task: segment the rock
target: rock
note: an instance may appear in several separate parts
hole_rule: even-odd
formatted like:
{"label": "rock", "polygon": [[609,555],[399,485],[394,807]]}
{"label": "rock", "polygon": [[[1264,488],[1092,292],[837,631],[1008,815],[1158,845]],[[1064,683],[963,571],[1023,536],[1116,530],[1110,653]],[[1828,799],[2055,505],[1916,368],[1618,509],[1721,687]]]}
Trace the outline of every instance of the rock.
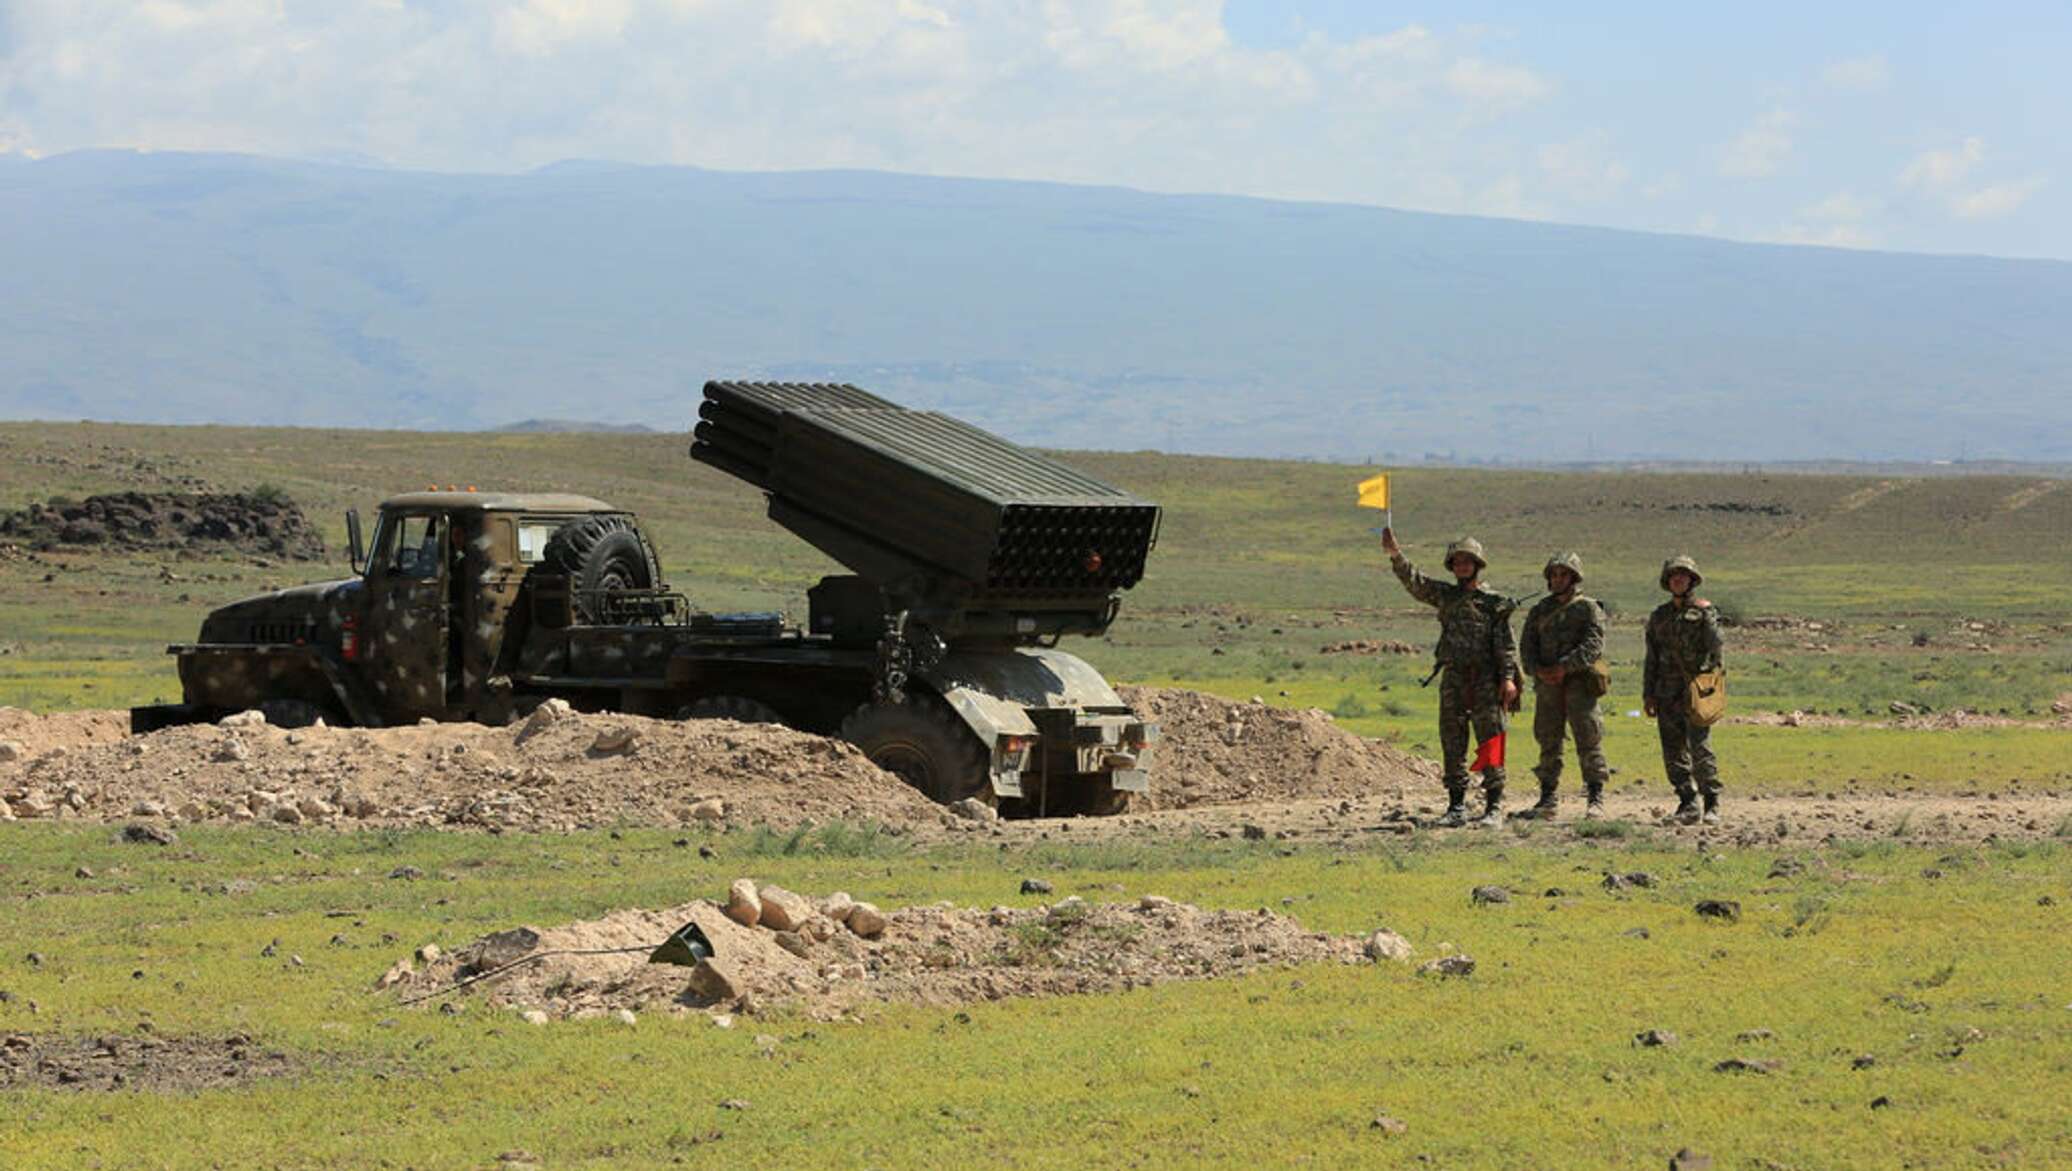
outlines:
{"label": "rock", "polygon": [[221,718],[217,726],[228,729],[247,729],[262,728],[267,725],[266,716],[260,711],[253,708]]}
{"label": "rock", "polygon": [[1485,885],[1473,888],[1471,892],[1471,902],[1476,905],[1492,905],[1509,903],[1511,896],[1508,890],[1500,886]]}
{"label": "rock", "polygon": [[844,891],[836,891],[821,902],[821,913],[833,923],[845,924],[855,906],[854,898]]}
{"label": "rock", "polygon": [[1420,976],[1434,976],[1443,978],[1466,977],[1474,972],[1476,963],[1471,957],[1464,955],[1448,955],[1429,961],[1417,969]]}
{"label": "rock", "polygon": [[436,943],[428,943],[418,948],[414,954],[417,962],[427,964],[435,963],[444,955],[443,951]]}
{"label": "rock", "polygon": [[1728,1073],[1738,1073],[1767,1074],[1782,1068],[1782,1061],[1775,1059],[1752,1059],[1735,1056],[1717,1063],[1713,1068],[1715,1072]]}
{"label": "rock", "polygon": [[629,1009],[621,1007],[613,1012],[612,1017],[615,1022],[629,1027],[636,1026],[638,1022],[637,1015]]}
{"label": "rock", "polygon": [[766,885],[758,890],[761,906],[760,924],[778,932],[794,931],[814,914],[811,903],[802,896],[778,886]]}
{"label": "rock", "polygon": [[724,799],[713,797],[697,801],[686,808],[685,813],[689,819],[710,822],[723,820],[727,814]]}
{"label": "rock", "polygon": [[123,841],[134,844],[148,844],[162,846],[176,845],[179,839],[177,833],[170,828],[142,823],[133,823],[124,827],[121,836]]}
{"label": "rock", "polygon": [[601,731],[591,745],[590,752],[596,755],[608,755],[629,753],[636,748],[639,738],[639,730],[631,726],[622,726]]}
{"label": "rock", "polygon": [[1874,1110],[1888,1108],[1891,1104],[1891,1100],[1889,1096],[1881,1095],[1872,1100],[1869,1104],[1869,1107]]}
{"label": "rock", "polygon": [[689,990],[701,999],[713,1002],[733,1001],[741,995],[742,985],[737,971],[726,959],[708,956],[691,969],[688,980]]}
{"label": "rock", "polygon": [[874,939],[882,935],[889,924],[888,917],[871,903],[859,902],[855,904],[847,923],[848,928],[861,938]]}
{"label": "rock", "polygon": [[233,735],[225,739],[214,754],[214,761],[229,763],[248,761],[251,756],[250,750],[243,740]]}
{"label": "rock", "polygon": [[549,1023],[550,1019],[547,1013],[537,1009],[524,1011],[521,1015],[521,1019],[527,1023],[537,1026],[543,1026]]}
{"label": "rock", "polygon": [[1370,1121],[1370,1128],[1392,1136],[1407,1133],[1408,1128],[1406,1124],[1400,1120],[1388,1115],[1377,1115]]}
{"label": "rock", "polygon": [[746,1100],[737,1098],[730,1098],[720,1101],[719,1107],[726,1110],[737,1111],[744,1111],[751,1108],[751,1103]]}
{"label": "rock", "polygon": [[799,931],[781,930],[774,933],[773,940],[781,949],[801,958],[807,958],[809,951],[808,943]]}
{"label": "rock", "polygon": [[1635,1035],[1634,1043],[1642,1047],[1662,1047],[1675,1045],[1679,1039],[1675,1033],[1657,1029],[1649,1029]]}
{"label": "rock", "polygon": [[1714,1163],[1712,1158],[1708,1155],[1685,1148],[1679,1150],[1668,1162],[1669,1171],[1713,1171]]}
{"label": "rock", "polygon": [[416,972],[408,959],[402,959],[395,962],[375,983],[376,990],[384,990],[411,980]]}
{"label": "rock", "polygon": [[25,745],[15,740],[0,740],[0,763],[10,763],[25,760],[28,756],[28,751]]}
{"label": "rock", "polygon": [[190,800],[182,804],[177,811],[177,815],[181,820],[191,822],[204,820],[208,815],[208,810],[198,802]]}
{"label": "rock", "polygon": [[131,815],[139,817],[162,817],[166,813],[164,808],[159,802],[148,800],[140,800],[134,804],[131,810]]}
{"label": "rock", "polygon": [[285,803],[274,806],[271,815],[273,821],[288,825],[300,825],[306,820],[303,811],[295,805]]}
{"label": "rock", "polygon": [[1702,917],[1717,919],[1726,922],[1738,922],[1741,912],[1740,904],[1733,900],[1708,899],[1699,901],[1694,907],[1695,913]]}
{"label": "rock", "polygon": [[763,906],[755,884],[751,879],[741,878],[730,884],[725,910],[725,914],[732,920],[746,927],[755,927],[760,922]]}
{"label": "rock", "polygon": [[1642,871],[1628,872],[1623,877],[1624,885],[1641,888],[1653,888],[1656,884],[1656,880],[1650,873]]}
{"label": "rock", "polygon": [[386,877],[390,879],[409,880],[413,881],[423,878],[423,872],[413,865],[402,865],[391,870]]}
{"label": "rock", "polygon": [[322,820],[333,816],[336,812],[335,807],[317,797],[303,797],[294,804],[303,817],[312,820]]}
{"label": "rock", "polygon": [[1868,1053],[1856,1055],[1852,1060],[1851,1065],[1852,1070],[1861,1070],[1874,1067],[1876,1063],[1876,1057]]}
{"label": "rock", "polygon": [[1737,1041],[1743,1043],[1751,1043],[1772,1040],[1775,1035],[1773,1031],[1767,1028],[1758,1027],[1753,1029],[1745,1030],[1737,1035]]}
{"label": "rock", "polygon": [[[823,915],[816,914],[799,927],[798,934],[808,942],[825,942],[833,937],[836,926],[834,922]],[[853,915],[853,904],[849,909]]]}
{"label": "rock", "polygon": [[1157,895],[1145,895],[1139,899],[1138,910],[1146,912],[1156,912],[1170,909],[1176,905],[1170,898]]}
{"label": "rock", "polygon": [[564,699],[552,698],[538,705],[527,717],[518,737],[520,741],[527,739],[550,727],[573,714],[573,708]]}
{"label": "rock", "polygon": [[975,797],[968,797],[950,804],[947,808],[949,812],[957,817],[974,822],[990,822],[999,820],[999,814],[995,807]]}
{"label": "rock", "polygon": [[486,936],[473,946],[468,957],[472,966],[480,970],[498,967],[517,961],[539,949],[541,938],[537,931],[529,927],[518,927]]}
{"label": "rock", "polygon": [[1253,841],[1265,840],[1268,835],[1265,827],[1252,823],[1245,823],[1241,830],[1241,835],[1244,840]]}
{"label": "rock", "polygon": [[1368,935],[1363,944],[1363,950],[1367,957],[1378,962],[1389,961],[1408,962],[1414,954],[1414,947],[1404,936],[1385,929],[1379,929]]}
{"label": "rock", "polygon": [[1026,895],[1045,895],[1053,892],[1053,886],[1049,881],[1038,878],[1024,878],[1020,885],[1020,893]]}
{"label": "rock", "polygon": [[91,879],[95,876],[93,871],[88,867],[82,865],[75,869],[75,878],[84,879]]}

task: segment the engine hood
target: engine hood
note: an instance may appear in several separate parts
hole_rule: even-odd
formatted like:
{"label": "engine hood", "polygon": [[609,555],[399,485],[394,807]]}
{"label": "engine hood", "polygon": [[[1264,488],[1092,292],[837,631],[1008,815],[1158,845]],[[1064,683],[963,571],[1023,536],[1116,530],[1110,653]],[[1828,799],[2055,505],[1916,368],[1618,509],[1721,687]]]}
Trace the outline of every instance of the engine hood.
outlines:
{"label": "engine hood", "polygon": [[200,642],[207,644],[234,643],[335,643],[345,615],[359,613],[365,585],[359,578],[309,584],[242,599],[219,608],[206,617],[200,632]]}

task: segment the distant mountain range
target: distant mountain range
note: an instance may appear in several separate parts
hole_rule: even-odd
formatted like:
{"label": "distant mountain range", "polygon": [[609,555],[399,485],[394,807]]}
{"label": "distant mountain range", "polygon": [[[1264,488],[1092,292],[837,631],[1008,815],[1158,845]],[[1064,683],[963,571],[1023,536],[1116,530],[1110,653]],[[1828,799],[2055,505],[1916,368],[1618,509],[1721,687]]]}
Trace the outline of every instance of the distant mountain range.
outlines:
{"label": "distant mountain range", "polygon": [[1018,440],[1052,446],[1344,459],[2072,459],[2072,264],[1774,246],[1359,207],[853,172],[751,174],[574,163],[512,176],[430,174],[216,155],[87,152],[37,160],[0,154],[0,417],[467,429],[562,417],[683,429],[707,377],[849,380],[911,405],[948,410]]}

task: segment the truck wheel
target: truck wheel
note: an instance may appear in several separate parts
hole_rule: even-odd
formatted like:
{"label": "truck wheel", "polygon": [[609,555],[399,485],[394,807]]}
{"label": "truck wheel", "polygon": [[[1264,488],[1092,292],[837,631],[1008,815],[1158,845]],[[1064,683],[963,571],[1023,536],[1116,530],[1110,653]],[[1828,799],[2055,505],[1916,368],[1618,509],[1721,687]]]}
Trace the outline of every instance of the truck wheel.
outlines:
{"label": "truck wheel", "polygon": [[311,727],[320,719],[326,719],[326,712],[318,704],[298,699],[269,699],[261,703],[258,710],[263,714],[268,724],[281,729],[297,729]]}
{"label": "truck wheel", "polygon": [[993,797],[989,773],[989,756],[984,746],[938,699],[917,695],[902,704],[871,704],[859,708],[843,721],[840,736],[860,748],[875,765],[896,775],[938,803],[949,804],[973,796],[990,803]]}
{"label": "truck wheel", "polygon": [[774,709],[758,701],[739,696],[715,696],[698,699],[685,707],[678,717],[684,719],[724,719],[747,724],[783,724],[783,719]]}
{"label": "truck wheel", "polygon": [[644,537],[627,517],[595,516],[565,525],[554,533],[543,550],[542,561],[571,579],[574,608],[579,619],[590,624],[603,620],[599,595],[605,591],[655,588],[659,578],[658,565]]}

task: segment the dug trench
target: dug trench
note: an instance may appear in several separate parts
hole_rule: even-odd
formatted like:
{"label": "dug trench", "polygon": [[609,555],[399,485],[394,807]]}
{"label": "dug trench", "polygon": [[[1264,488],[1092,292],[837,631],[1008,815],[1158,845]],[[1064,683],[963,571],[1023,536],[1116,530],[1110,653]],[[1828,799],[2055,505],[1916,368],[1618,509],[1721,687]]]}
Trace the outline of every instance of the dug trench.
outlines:
{"label": "dug trench", "polygon": [[[1240,837],[1322,843],[1418,832],[1437,810],[1437,767],[1430,761],[1346,731],[1322,711],[1281,709],[1180,690],[1124,688],[1128,701],[1162,726],[1152,799],[1116,817],[1012,820],[961,816],[930,802],[841,742],[772,726],[575,713],[553,704],[515,726],[419,725],[386,729],[274,728],[250,712],[223,722],[130,736],[121,712],[72,712],[41,716],[0,708],[0,820],[80,819],[170,831],[188,823],[254,824],[281,829],[433,828],[483,832],[563,832],[626,825],[682,827],[719,833],[847,822],[920,841],[983,834],[1003,843],[1124,837]],[[1722,827],[1657,827],[1670,802],[1661,785],[1617,785],[1608,796],[1609,825],[1564,821],[1532,827],[1543,840],[1661,834],[1697,845],[1808,845],[1905,833],[1915,841],[2035,840],[2062,834],[2072,815],[2072,795],[2056,792],[1732,797],[1731,816]]]}

